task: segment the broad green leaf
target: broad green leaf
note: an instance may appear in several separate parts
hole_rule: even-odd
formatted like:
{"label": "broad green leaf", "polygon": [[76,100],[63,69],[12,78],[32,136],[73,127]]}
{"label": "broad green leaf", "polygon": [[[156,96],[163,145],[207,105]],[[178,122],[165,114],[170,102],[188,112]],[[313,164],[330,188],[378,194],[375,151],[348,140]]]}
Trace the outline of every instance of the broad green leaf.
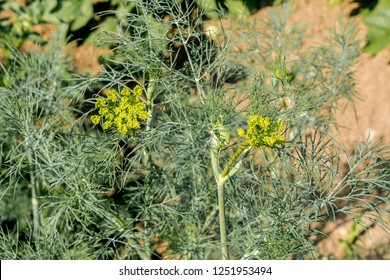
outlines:
{"label": "broad green leaf", "polygon": [[43,21],[51,23],[57,23],[62,22],[52,13],[55,8],[59,5],[59,1],[57,0],[47,0],[45,1],[44,2],[44,8],[42,18]]}
{"label": "broad green leaf", "polygon": [[7,10],[9,10],[17,14],[23,12],[23,10],[21,6],[18,2],[9,2],[11,1],[7,2],[3,5],[2,9]]}
{"label": "broad green leaf", "polygon": [[71,23],[79,15],[79,11],[80,7],[78,6],[81,4],[80,1],[70,0],[66,1],[60,1],[59,10],[53,13],[56,16],[63,22],[67,23]]}
{"label": "broad green leaf", "polygon": [[70,29],[72,30],[70,31],[74,31],[79,29],[86,25],[93,15],[93,7],[92,0],[83,0],[81,4],[82,5],[78,7],[79,9],[79,15],[75,19],[71,25]]}
{"label": "broad green leaf", "polygon": [[390,42],[390,0],[380,0],[375,8],[370,12],[363,16],[363,20],[369,30],[366,38],[367,42],[366,46],[364,47],[364,51],[372,54],[377,53],[384,49]]}
{"label": "broad green leaf", "polygon": [[245,4],[243,0],[239,1],[235,0],[226,0],[225,3],[228,8],[230,14],[234,16],[239,17],[247,16],[249,15],[249,11]]}
{"label": "broad green leaf", "polygon": [[211,19],[218,19],[218,14],[217,12],[218,8],[217,1],[213,0],[212,1],[206,0],[195,0],[196,4],[204,10],[207,17]]}
{"label": "broad green leaf", "polygon": [[[48,13],[45,13],[45,20],[49,22],[56,23],[61,22],[70,24],[70,30],[73,31],[77,30],[86,25],[93,15],[93,7],[92,0],[66,0],[62,1],[60,0],[54,10]],[[56,21],[55,16],[57,19]]]}

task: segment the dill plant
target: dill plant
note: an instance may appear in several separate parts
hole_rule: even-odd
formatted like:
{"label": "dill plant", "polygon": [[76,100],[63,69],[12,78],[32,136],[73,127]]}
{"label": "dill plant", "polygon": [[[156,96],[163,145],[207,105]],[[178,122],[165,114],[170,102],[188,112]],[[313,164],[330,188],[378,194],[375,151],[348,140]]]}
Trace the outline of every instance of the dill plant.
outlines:
{"label": "dill plant", "polygon": [[116,256],[107,244],[111,244],[111,235],[127,235],[124,221],[112,211],[106,199],[106,193],[111,185],[115,177],[116,155],[112,152],[113,142],[107,138],[103,144],[83,131],[81,122],[77,121],[81,106],[82,96],[71,87],[75,84],[71,79],[72,69],[63,49],[65,42],[60,40],[52,42],[47,51],[36,51],[29,54],[22,54],[12,49],[12,55],[6,66],[1,69],[2,79],[7,79],[6,86],[0,87],[1,105],[1,197],[0,203],[1,219],[1,259],[89,259],[112,258]]}
{"label": "dill plant", "polygon": [[[331,33],[329,45],[316,47],[305,53],[300,52],[304,31],[304,26],[286,24],[292,6],[285,5],[269,14],[263,28],[241,35],[235,43],[229,30],[224,30],[213,40],[206,36],[202,28],[204,12],[191,1],[168,1],[134,1],[137,11],[117,13],[117,32],[102,32],[96,44],[112,50],[105,57],[102,73],[97,76],[82,75],[77,79],[69,79],[70,69],[59,48],[54,47],[48,53],[18,54],[14,63],[2,69],[2,76],[8,80],[0,89],[1,149],[1,188],[0,205],[2,229],[0,243],[2,258],[85,259],[258,259],[315,258],[313,236],[320,234],[321,224],[350,214],[364,227],[367,219],[379,224],[388,231],[388,222],[381,216],[388,211],[389,173],[389,147],[358,143],[352,154],[332,137],[329,129],[334,125],[332,115],[340,98],[354,97],[352,67],[359,55],[359,42],[355,41],[353,25],[340,21],[340,26]],[[238,51],[233,46],[245,40],[248,45],[246,53]],[[341,157],[347,158],[348,170],[343,173]],[[132,96],[132,102],[123,102],[121,110],[122,97]],[[251,25],[240,17],[241,24]],[[256,65],[250,62],[256,56]]]}

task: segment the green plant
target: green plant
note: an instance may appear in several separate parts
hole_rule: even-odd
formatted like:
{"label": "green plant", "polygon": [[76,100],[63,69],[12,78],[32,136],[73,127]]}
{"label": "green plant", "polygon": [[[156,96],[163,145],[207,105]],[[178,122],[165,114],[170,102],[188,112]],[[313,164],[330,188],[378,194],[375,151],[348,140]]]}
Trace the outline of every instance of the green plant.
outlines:
{"label": "green plant", "polygon": [[[0,7],[2,12],[0,16],[0,31],[3,35],[0,40],[0,48],[5,51],[7,57],[9,46],[19,48],[27,40],[43,45],[47,43],[47,38],[51,34],[41,35],[48,29],[47,24],[51,25],[54,32],[54,30],[66,37],[72,37],[76,36],[77,40],[81,39],[86,41],[92,43],[97,32],[100,32],[103,27],[106,30],[115,30],[115,18],[106,16],[99,11],[99,3],[104,3],[107,9],[111,8],[118,11],[130,12],[134,7],[134,3],[123,4],[117,0],[105,0],[101,1],[85,0],[42,0],[21,2],[9,0],[0,2]],[[84,33],[82,38],[78,37],[77,33],[84,29],[88,30]],[[38,26],[43,24],[46,24],[43,29]],[[97,14],[94,18],[94,10]],[[95,30],[98,25],[100,27]]]}
{"label": "green plant", "polygon": [[[368,32],[366,36],[366,43],[363,49],[366,53],[374,54],[378,53],[388,47],[390,42],[390,1],[386,0],[379,0],[375,1],[354,1],[362,5],[361,14],[363,21],[368,28]],[[338,4],[342,2],[342,0],[328,0],[328,5],[333,5]]]}
{"label": "green plant", "polygon": [[[86,25],[93,15],[93,1],[89,0],[40,0],[36,1],[27,1],[24,5],[16,1],[6,1],[1,3],[3,11],[12,12],[16,18],[11,25],[16,34],[20,34],[24,29],[26,32],[30,31],[31,27],[39,23],[52,23],[58,25],[65,25],[65,30],[75,31]],[[9,18],[2,18],[5,21]]]}
{"label": "green plant", "polygon": [[18,2],[14,1],[9,1],[3,2],[0,3],[0,7],[4,14],[0,18],[0,31],[3,35],[0,40],[0,47],[4,49],[6,43],[11,44],[11,46],[20,47],[24,39],[31,38],[35,38],[37,34],[33,32],[32,27],[38,23],[38,18],[37,11],[33,9],[26,11],[22,5]]}
{"label": "green plant", "polygon": [[221,148],[229,143],[229,138],[226,138],[226,134],[224,134],[223,127],[218,123],[215,129],[212,133],[211,148],[211,160],[213,172],[217,185],[219,218],[222,249],[222,255],[223,259],[229,259],[229,252],[227,244],[227,239],[225,215],[225,207],[224,186],[225,182],[239,170],[243,162],[241,160],[234,164],[240,156],[249,152],[251,148],[273,147],[277,144],[281,144],[285,141],[285,137],[279,135],[283,130],[283,123],[279,121],[272,123],[268,117],[264,117],[253,115],[248,118],[248,132],[241,128],[238,129],[238,136],[245,139],[235,153],[230,158],[225,168],[221,172],[219,166],[219,159]]}
{"label": "green plant", "polygon": [[[203,31],[201,21],[204,11],[190,1],[132,1],[136,6],[136,11],[120,14],[117,31],[108,31],[99,36],[99,45],[111,47],[110,63],[103,65],[103,72],[97,76],[84,76],[69,80],[70,68],[57,44],[47,53],[20,54],[13,49],[14,63],[1,70],[2,78],[6,77],[7,85],[0,87],[0,136],[1,144],[0,203],[1,223],[0,240],[0,258],[85,259],[148,259],[163,258],[196,259],[283,259],[292,254],[297,258],[315,258],[309,236],[318,234],[317,225],[345,214],[370,218],[385,228],[389,225],[379,217],[389,199],[389,148],[360,143],[352,154],[335,141],[329,131],[336,102],[341,98],[352,98],[354,94],[351,67],[357,59],[359,44],[354,38],[355,31],[352,25],[342,23],[332,32],[329,44],[302,54],[298,51],[303,36],[301,27],[285,25],[292,8],[287,5],[273,11],[266,20],[264,32],[257,31],[238,38],[238,43],[249,36],[247,53],[237,51],[228,36],[229,29],[212,41]],[[231,73],[237,74],[238,62],[255,56],[260,60],[257,64],[245,63],[248,79],[231,85]],[[341,174],[341,155],[346,155],[348,166],[347,174]]]}
{"label": "green plant", "polygon": [[368,33],[366,38],[367,42],[365,48],[364,46],[364,51],[373,54],[377,53],[383,50],[390,45],[390,1],[380,0],[372,11],[366,11],[363,15],[363,20],[366,25],[368,29]]}

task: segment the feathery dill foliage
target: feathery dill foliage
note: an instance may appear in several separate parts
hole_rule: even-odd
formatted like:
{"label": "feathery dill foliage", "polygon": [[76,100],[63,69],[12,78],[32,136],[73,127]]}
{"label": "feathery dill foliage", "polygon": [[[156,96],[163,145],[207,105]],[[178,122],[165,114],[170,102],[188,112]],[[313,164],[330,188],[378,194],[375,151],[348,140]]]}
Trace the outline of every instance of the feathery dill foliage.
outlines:
{"label": "feathery dill foliage", "polygon": [[[231,41],[229,29],[212,39],[205,34],[202,27],[203,11],[190,0],[168,1],[136,1],[136,13],[117,13],[117,33],[106,32],[99,36],[98,45],[111,48],[100,75],[70,80],[71,69],[58,42],[46,53],[20,54],[14,50],[13,59],[1,70],[0,105],[0,257],[12,259],[144,259],[168,258],[189,259],[274,259],[315,257],[312,236],[319,234],[321,223],[349,214],[361,223],[373,221],[389,231],[388,224],[381,216],[389,202],[389,146],[380,147],[366,143],[358,144],[352,154],[334,141],[329,132],[336,100],[353,97],[353,78],[350,68],[358,56],[358,44],[355,40],[353,25],[340,23],[341,28],[331,34],[331,47],[319,46],[302,55],[299,48],[304,37],[304,27],[285,25],[292,8],[287,5],[273,11],[265,22],[266,27],[238,38],[237,43],[247,41],[247,52],[238,52]],[[127,92],[137,88],[137,99],[132,100],[143,112],[128,131],[121,126],[128,117],[115,112],[123,90]],[[82,92],[97,89],[93,98],[83,100]],[[341,157],[347,157],[348,169],[343,171]],[[225,211],[221,211],[221,196],[224,200]],[[106,122],[118,118],[110,127]],[[133,110],[126,102],[125,111]],[[103,114],[102,129],[98,124]],[[237,81],[246,76],[246,81]]]}
{"label": "feathery dill foliage", "polygon": [[[0,243],[1,250],[0,257],[4,259],[79,259],[114,257],[104,242],[110,243],[110,237],[122,224],[115,222],[119,219],[111,212],[105,198],[105,192],[115,179],[114,172],[117,160],[114,150],[115,142],[106,139],[104,143],[84,132],[79,122],[75,120],[78,105],[81,101],[79,94],[72,89],[71,68],[63,49],[64,42],[53,42],[47,52],[39,51],[21,55],[16,49],[12,51],[12,58],[1,71],[1,77],[7,80],[7,87],[0,87],[0,152],[1,165],[0,182],[0,218],[1,222]],[[124,228],[121,233],[126,234]]]}

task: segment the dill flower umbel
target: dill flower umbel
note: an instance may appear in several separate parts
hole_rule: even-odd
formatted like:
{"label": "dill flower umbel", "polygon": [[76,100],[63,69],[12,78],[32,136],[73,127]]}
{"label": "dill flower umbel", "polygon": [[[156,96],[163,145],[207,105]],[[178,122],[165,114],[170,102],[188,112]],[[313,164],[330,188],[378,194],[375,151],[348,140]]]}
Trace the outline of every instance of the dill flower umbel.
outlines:
{"label": "dill flower umbel", "polygon": [[251,146],[257,148],[264,146],[273,147],[277,144],[285,143],[285,137],[279,134],[284,130],[284,124],[280,121],[271,121],[269,117],[264,117],[257,115],[252,115],[247,119],[248,127],[247,131],[241,128],[240,127],[237,131],[238,136],[246,139],[246,142]]}
{"label": "dill flower umbel", "polygon": [[120,91],[120,95],[115,89],[110,89],[107,93],[107,100],[100,97],[96,99],[95,107],[99,108],[98,115],[91,116],[91,120],[93,124],[101,124],[104,130],[111,129],[115,129],[124,136],[128,132],[141,127],[140,122],[146,120],[149,114],[146,110],[146,106],[139,98],[142,93],[142,87],[137,85],[131,92],[129,88],[124,88]]}

